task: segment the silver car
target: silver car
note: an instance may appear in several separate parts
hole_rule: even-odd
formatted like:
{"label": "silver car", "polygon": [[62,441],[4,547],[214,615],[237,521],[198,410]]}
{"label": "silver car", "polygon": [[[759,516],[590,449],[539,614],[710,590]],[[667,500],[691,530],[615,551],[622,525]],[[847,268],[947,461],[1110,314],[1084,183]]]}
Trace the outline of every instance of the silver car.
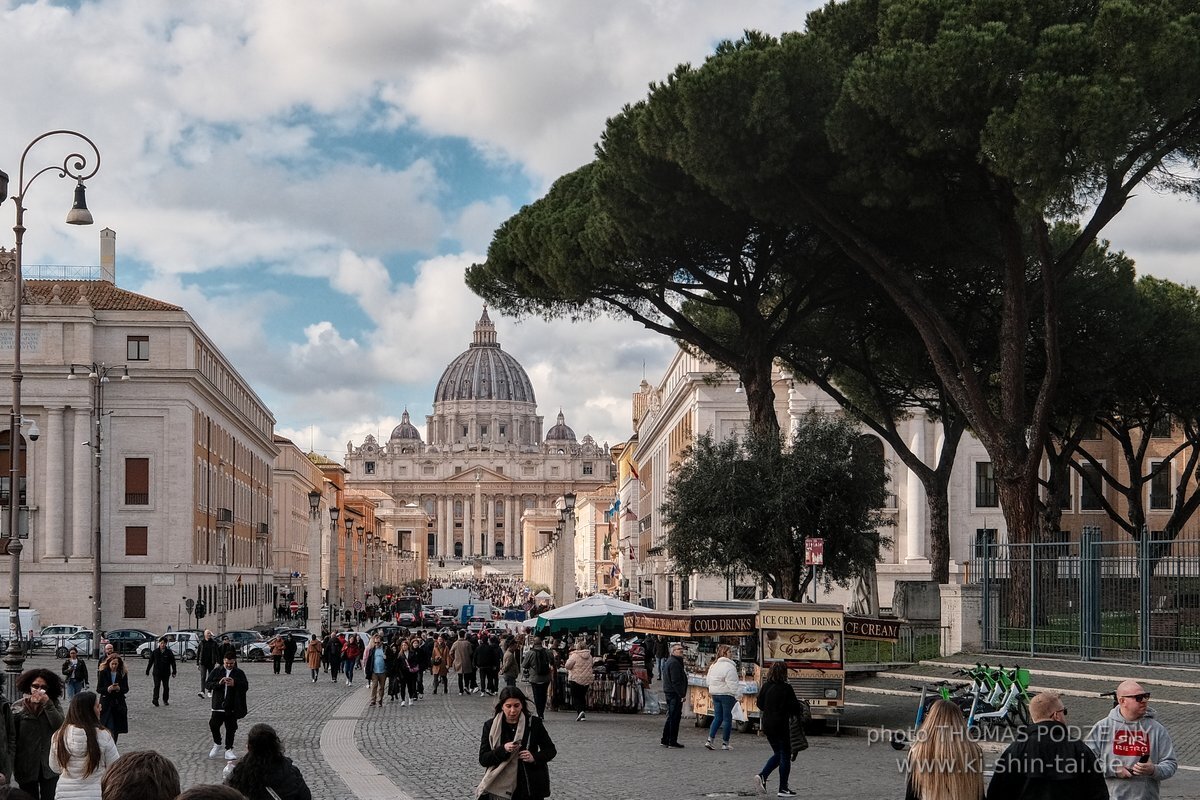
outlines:
{"label": "silver car", "polygon": [[166,633],[151,642],[144,643],[137,648],[137,654],[148,660],[153,649],[157,648],[159,639],[166,638],[169,649],[181,660],[187,661],[196,659],[200,645],[200,640],[196,633],[180,631]]}

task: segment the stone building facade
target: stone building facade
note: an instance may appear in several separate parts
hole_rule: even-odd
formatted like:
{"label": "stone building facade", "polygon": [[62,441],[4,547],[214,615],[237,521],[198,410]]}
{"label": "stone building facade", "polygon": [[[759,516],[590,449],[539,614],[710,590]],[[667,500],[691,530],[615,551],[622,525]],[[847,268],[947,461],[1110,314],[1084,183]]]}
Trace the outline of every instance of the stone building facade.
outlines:
{"label": "stone building facade", "polygon": [[[227,627],[251,626],[274,599],[272,553],[265,541],[270,532],[274,418],[268,408],[183,308],[121,289],[115,283],[115,232],[101,231],[101,280],[24,280],[22,324],[22,415],[41,428],[37,443],[0,430],[0,470],[7,480],[13,438],[25,455],[19,467],[27,537],[21,558],[21,602],[39,610],[43,623],[93,624],[92,571],[98,556],[102,572],[102,628],[138,627],[157,632],[188,624],[187,601],[205,601],[211,626],[216,625],[222,559],[226,565]],[[0,375],[11,373],[13,344],[10,327],[0,325]],[[231,514],[224,551],[218,525],[220,508]],[[11,383],[0,380],[0,406],[11,404]],[[0,592],[8,593],[8,568],[4,568]],[[12,253],[0,248],[0,262],[12,263]],[[93,535],[100,530],[100,553],[93,551]],[[5,274],[12,297],[15,269]]]}

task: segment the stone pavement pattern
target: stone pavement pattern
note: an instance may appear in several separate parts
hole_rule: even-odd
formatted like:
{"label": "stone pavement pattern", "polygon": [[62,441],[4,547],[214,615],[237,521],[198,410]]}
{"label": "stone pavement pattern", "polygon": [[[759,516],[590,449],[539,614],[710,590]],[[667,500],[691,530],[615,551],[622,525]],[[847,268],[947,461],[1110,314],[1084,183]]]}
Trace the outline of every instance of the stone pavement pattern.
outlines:
{"label": "stone pavement pattern", "polygon": [[[295,666],[292,676],[275,676],[267,664],[243,664],[250,682],[250,714],[238,729],[237,752],[244,752],[246,731],[256,722],[268,722],[278,729],[316,797],[325,800],[427,800],[471,797],[482,773],[477,757],[482,722],[491,716],[494,698],[430,695],[413,706],[386,703],[382,708],[367,708],[368,690],[360,675],[351,688],[323,676],[313,685],[305,668]],[[555,800],[729,797],[752,795],[752,777],[769,754],[764,738],[735,732],[730,753],[703,749],[704,732],[685,719],[680,733],[685,750],[664,750],[658,746],[662,716],[592,714],[585,722],[575,723],[574,714],[547,712],[546,725],[560,753],[551,766],[552,795]],[[150,705],[151,681],[143,673],[146,662],[131,658],[130,733],[121,737],[119,750],[156,749],[170,757],[180,770],[184,786],[221,781],[223,760],[207,758],[209,703],[197,697],[198,672],[193,664],[181,665],[180,677],[172,683],[172,706],[155,708]],[[903,797],[903,779],[896,761],[905,755],[863,736],[814,736],[793,767],[793,789],[826,800]],[[851,689],[846,722],[867,726],[906,725],[916,701],[911,697],[876,694]],[[1200,718],[1192,706],[1171,707],[1169,725],[1178,744],[1192,748]],[[1200,798],[1200,771],[1183,771],[1162,786],[1164,799]],[[1092,721],[1092,711],[1073,698],[1069,702],[1072,720]],[[1106,680],[1119,673],[1145,674],[1140,668],[1102,665]],[[914,676],[939,669],[928,664],[908,668]],[[57,660],[37,657],[30,663],[57,669]],[[1179,688],[1176,696],[1200,700],[1195,691]],[[878,679],[876,683],[903,684],[907,679]],[[1161,677],[1197,678],[1195,672]],[[1099,714],[1105,701],[1093,697]],[[1050,662],[1062,671],[1064,662]]]}

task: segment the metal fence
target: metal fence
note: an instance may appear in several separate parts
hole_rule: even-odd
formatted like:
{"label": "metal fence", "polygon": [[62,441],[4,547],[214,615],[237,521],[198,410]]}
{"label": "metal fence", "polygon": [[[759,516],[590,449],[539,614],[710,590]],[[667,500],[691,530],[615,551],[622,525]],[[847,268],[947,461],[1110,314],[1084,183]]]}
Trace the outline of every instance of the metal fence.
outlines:
{"label": "metal fence", "polygon": [[872,664],[915,663],[925,659],[935,658],[946,652],[949,638],[949,627],[937,625],[916,625],[905,623],[900,626],[897,642],[847,639],[845,643],[845,664]]}
{"label": "metal fence", "polygon": [[972,563],[972,577],[982,586],[982,636],[985,651],[1039,655],[1068,655],[1084,659],[1134,661],[1145,664],[1200,664],[1200,542],[1192,537],[1174,540],[1149,537],[1102,541],[1097,529],[1086,529],[1079,541],[1024,544],[987,544],[986,555]]}

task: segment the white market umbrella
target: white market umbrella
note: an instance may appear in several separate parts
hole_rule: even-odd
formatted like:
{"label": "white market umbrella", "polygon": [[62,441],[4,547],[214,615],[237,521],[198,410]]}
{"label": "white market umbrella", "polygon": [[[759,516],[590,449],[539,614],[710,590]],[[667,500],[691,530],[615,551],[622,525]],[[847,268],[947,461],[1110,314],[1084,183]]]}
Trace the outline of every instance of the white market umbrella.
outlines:
{"label": "white market umbrella", "polygon": [[552,596],[547,590],[541,590],[533,596],[537,599],[552,599]]}

